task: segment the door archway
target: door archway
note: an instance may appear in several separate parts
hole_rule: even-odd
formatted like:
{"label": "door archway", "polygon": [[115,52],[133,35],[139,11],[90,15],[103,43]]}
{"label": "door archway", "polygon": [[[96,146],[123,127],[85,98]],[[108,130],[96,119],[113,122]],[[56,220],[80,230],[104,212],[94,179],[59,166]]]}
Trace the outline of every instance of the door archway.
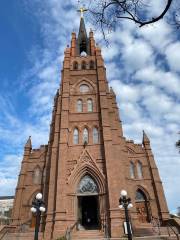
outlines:
{"label": "door archway", "polygon": [[145,223],[150,222],[149,204],[149,201],[148,201],[146,196],[144,192],[140,189],[139,188],[136,192],[136,199],[135,197],[136,208],[138,219],[140,223]]}
{"label": "door archway", "polygon": [[78,226],[79,230],[82,229],[86,230],[91,229],[97,229],[100,227],[99,206],[99,191],[98,186],[94,180],[90,175],[85,175],[80,181],[77,190],[78,208],[78,214],[77,212],[78,218]]}

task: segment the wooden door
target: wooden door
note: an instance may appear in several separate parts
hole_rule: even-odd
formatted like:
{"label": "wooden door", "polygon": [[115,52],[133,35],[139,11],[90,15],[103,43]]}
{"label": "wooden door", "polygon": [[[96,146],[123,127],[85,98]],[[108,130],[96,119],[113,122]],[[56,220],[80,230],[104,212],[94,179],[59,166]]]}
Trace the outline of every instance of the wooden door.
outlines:
{"label": "wooden door", "polygon": [[147,205],[145,201],[140,201],[142,202],[136,202],[136,208],[139,222],[143,223],[147,223],[148,221],[148,212]]}

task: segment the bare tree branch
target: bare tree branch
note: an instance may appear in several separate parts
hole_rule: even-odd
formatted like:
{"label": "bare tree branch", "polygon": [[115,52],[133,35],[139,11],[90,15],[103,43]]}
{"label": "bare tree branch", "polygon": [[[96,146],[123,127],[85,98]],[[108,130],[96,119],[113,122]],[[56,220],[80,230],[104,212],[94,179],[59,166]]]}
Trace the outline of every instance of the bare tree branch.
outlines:
{"label": "bare tree branch", "polygon": [[149,8],[152,7],[142,0],[93,0],[95,1],[90,1],[91,3],[89,6],[89,11],[92,16],[93,21],[95,26],[99,25],[101,29],[104,36],[105,36],[105,30],[112,31],[110,30],[115,29],[116,26],[120,20],[120,19],[124,19],[129,20],[137,24],[141,27],[145,25],[151,24],[156,22],[163,18],[170,8],[171,5],[174,0],[167,0],[166,4],[159,15],[158,16],[150,17],[149,15],[150,11],[147,11],[148,6]]}

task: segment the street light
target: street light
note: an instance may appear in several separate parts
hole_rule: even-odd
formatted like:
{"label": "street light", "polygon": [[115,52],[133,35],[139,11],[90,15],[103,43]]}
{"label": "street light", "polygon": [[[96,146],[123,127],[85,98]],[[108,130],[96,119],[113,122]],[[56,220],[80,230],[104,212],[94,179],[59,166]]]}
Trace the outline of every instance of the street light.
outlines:
{"label": "street light", "polygon": [[132,202],[131,204],[131,199],[129,198],[127,198],[127,192],[126,190],[122,190],[121,193],[121,195],[119,201],[119,208],[122,209],[124,208],[125,212],[125,216],[127,229],[128,240],[132,240],[132,235],[130,223],[129,219],[128,210],[129,208],[133,207]]}
{"label": "street light", "polygon": [[44,201],[42,199],[43,197],[41,193],[38,193],[35,198],[35,200],[33,200],[31,210],[32,213],[36,214],[36,220],[35,229],[34,240],[38,240],[38,236],[39,230],[40,225],[41,213],[44,213],[46,210],[44,206]]}

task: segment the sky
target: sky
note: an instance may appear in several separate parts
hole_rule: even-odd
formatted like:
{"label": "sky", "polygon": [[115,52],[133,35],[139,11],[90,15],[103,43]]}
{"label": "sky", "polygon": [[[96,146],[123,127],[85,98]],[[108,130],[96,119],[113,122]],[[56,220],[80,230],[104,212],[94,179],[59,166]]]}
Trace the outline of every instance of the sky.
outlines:
{"label": "sky", "polygon": [[[79,22],[79,16],[77,12],[77,1],[73,0],[66,1],[54,0],[31,0],[11,1],[1,0],[0,15],[0,115],[0,195],[14,195],[23,154],[23,148],[29,136],[31,136],[33,148],[37,148],[43,144],[47,144],[54,96],[60,85],[62,64],[65,48],[70,42],[72,30],[78,32]],[[117,100],[123,125],[124,136],[128,139],[132,139],[137,143],[142,143],[142,133],[144,129],[151,141],[151,145],[163,184],[168,205],[171,211],[175,211],[180,204],[180,156],[175,146],[180,128],[180,30],[176,30],[164,20],[152,25],[141,28],[127,21],[121,22],[115,32],[111,32],[108,36],[109,46],[106,45],[100,32],[91,25],[85,16],[87,31],[91,28],[95,30],[95,40],[101,47],[107,71],[107,77],[117,96]],[[164,0],[160,0],[158,6],[152,6],[151,11],[156,13]]]}

